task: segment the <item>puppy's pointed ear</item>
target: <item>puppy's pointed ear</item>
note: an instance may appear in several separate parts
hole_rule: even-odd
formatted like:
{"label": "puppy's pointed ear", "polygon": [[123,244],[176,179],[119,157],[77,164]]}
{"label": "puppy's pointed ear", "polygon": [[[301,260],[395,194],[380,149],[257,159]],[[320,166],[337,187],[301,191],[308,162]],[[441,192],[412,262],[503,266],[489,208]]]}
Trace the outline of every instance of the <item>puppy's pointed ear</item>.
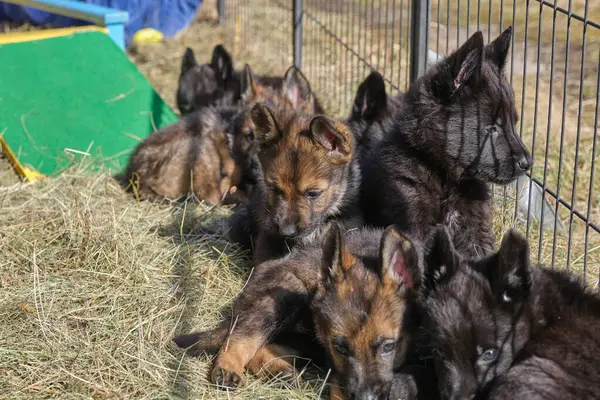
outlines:
{"label": "puppy's pointed ear", "polygon": [[490,61],[496,65],[501,71],[504,67],[508,56],[508,52],[510,48],[512,36],[512,26],[510,26],[493,41],[486,46],[484,54],[485,59]]}
{"label": "puppy's pointed ear", "polygon": [[311,120],[309,128],[314,139],[327,152],[327,156],[332,163],[337,164],[346,164],[350,162],[352,155],[352,140],[350,131],[345,125],[330,119],[324,116],[316,116]]}
{"label": "puppy's pointed ear", "polygon": [[255,126],[254,133],[256,140],[261,148],[265,148],[275,145],[281,138],[281,132],[279,128],[273,111],[266,105],[262,103],[256,103],[251,110],[251,119]]}
{"label": "puppy's pointed ear", "polygon": [[246,64],[243,72],[241,86],[241,96],[243,104],[248,104],[253,102],[256,96],[258,89],[258,85],[254,73],[251,68],[248,64]]}
{"label": "puppy's pointed ear", "polygon": [[282,84],[282,90],[283,94],[290,102],[293,109],[303,109],[309,114],[314,113],[314,95],[307,79],[297,67],[292,66],[285,73]]}
{"label": "puppy's pointed ear", "polygon": [[391,284],[397,286],[404,293],[415,293],[419,290],[421,278],[417,253],[412,241],[402,234],[397,227],[392,225],[385,229],[382,239],[380,250],[380,265],[379,276],[381,277],[383,284]]}
{"label": "puppy's pointed ear", "polygon": [[436,65],[436,72],[431,78],[431,89],[436,96],[442,100],[447,101],[451,98],[453,94],[462,92],[466,88],[474,89],[479,85],[483,58],[483,34],[479,31],[474,34],[459,48],[452,53],[446,58]]}
{"label": "puppy's pointed ear", "polygon": [[184,74],[197,65],[197,61],[196,60],[195,55],[192,49],[188,47],[186,50],[182,59],[181,71],[181,75],[183,75]]}
{"label": "puppy's pointed ear", "polygon": [[351,119],[356,120],[363,120],[370,121],[375,119],[387,110],[387,96],[384,79],[378,71],[373,71],[359,86],[354,102]]}
{"label": "puppy's pointed ear", "polygon": [[228,80],[232,77],[234,72],[233,68],[233,64],[231,56],[227,51],[222,45],[218,45],[214,47],[211,63],[211,67],[214,69],[217,76],[222,82],[226,82]]}
{"label": "puppy's pointed ear", "polygon": [[513,303],[520,302],[529,295],[531,284],[529,250],[529,246],[527,240],[515,230],[509,230],[503,237],[500,247],[497,253],[497,264],[488,268],[488,274],[493,292],[497,299],[505,303]]}
{"label": "puppy's pointed ear", "polygon": [[322,276],[326,285],[338,283],[344,280],[347,273],[355,263],[355,258],[346,248],[342,230],[340,228],[337,223],[331,223],[324,235],[323,247],[322,268]]}
{"label": "puppy's pointed ear", "polygon": [[474,34],[455,52],[449,57],[452,73],[454,80],[454,88],[458,89],[463,85],[473,83],[479,80],[479,76],[481,71],[481,66],[483,59],[483,34],[479,31]]}
{"label": "puppy's pointed ear", "polygon": [[429,290],[434,290],[440,284],[450,278],[454,275],[461,261],[460,257],[455,250],[449,233],[446,228],[442,226],[438,226],[433,232],[426,242],[424,255],[425,287]]}

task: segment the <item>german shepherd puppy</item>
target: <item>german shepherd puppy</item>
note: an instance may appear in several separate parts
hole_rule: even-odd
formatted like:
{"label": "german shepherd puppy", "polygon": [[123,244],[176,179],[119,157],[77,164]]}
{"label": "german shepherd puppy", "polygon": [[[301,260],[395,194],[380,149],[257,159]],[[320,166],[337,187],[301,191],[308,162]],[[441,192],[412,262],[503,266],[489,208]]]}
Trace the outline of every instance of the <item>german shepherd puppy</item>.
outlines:
{"label": "german shepherd puppy", "polygon": [[[269,353],[265,345],[290,331],[302,331],[311,336],[316,334],[334,371],[335,385],[331,393],[331,398],[371,399],[386,396],[395,368],[403,362],[411,336],[413,309],[420,280],[420,275],[416,251],[411,242],[392,227],[385,231],[368,229],[350,231],[343,234],[335,223],[326,230],[323,243],[295,247],[287,258],[268,261],[258,265],[249,281],[234,303],[232,319],[212,331],[176,337],[175,342],[194,354],[220,349],[211,376],[214,383],[233,388],[240,383],[245,367],[255,370],[258,359]],[[277,365],[281,370],[270,373],[285,372],[292,375],[294,366],[289,363]]]}
{"label": "german shepherd puppy", "polygon": [[436,369],[442,399],[485,398],[497,399],[516,398],[565,399],[585,399],[600,398],[600,366],[597,355],[600,350],[600,341],[597,334],[600,327],[600,296],[588,291],[582,282],[565,271],[530,265],[528,243],[523,237],[514,231],[507,231],[497,252],[477,261],[464,260],[454,249],[448,233],[441,229],[426,261],[425,285],[426,291],[424,328],[430,335],[436,363]]}
{"label": "german shepherd puppy", "polygon": [[402,365],[406,359],[417,321],[415,301],[420,287],[420,274],[417,252],[411,241],[391,226],[381,236],[381,230],[370,231],[366,229],[359,232],[347,234],[345,239],[341,234],[327,236],[324,242],[322,281],[311,304],[317,336],[327,352],[330,366],[334,369],[331,399],[386,399],[396,370]]}
{"label": "german shepherd puppy", "polygon": [[[248,198],[254,179],[252,168],[255,151],[253,125],[249,112],[257,101],[263,101],[283,109],[289,108],[308,107],[303,100],[312,101],[310,86],[300,71],[291,66],[284,78],[283,88],[280,93],[258,83],[250,67],[246,66],[245,82],[246,86],[243,98],[244,105],[241,109],[208,107],[187,115],[174,124],[151,135],[138,146],[133,153],[127,171],[128,187],[143,199],[153,199],[164,198],[174,199],[194,193],[197,198],[217,205],[224,199],[226,203],[239,201]],[[239,189],[232,198],[229,194],[232,188]],[[290,97],[288,93],[293,93],[294,97]]]}
{"label": "german shepherd puppy", "polygon": [[254,124],[261,173],[248,206],[239,208],[232,218],[231,238],[246,248],[254,247],[253,260],[257,263],[285,255],[294,245],[319,240],[328,224],[336,220],[347,229],[360,226],[361,220],[357,204],[360,180],[360,170],[354,156],[354,141],[351,132],[345,124],[322,116],[311,117],[294,111],[279,109],[275,110],[264,104],[256,104],[251,113]]}
{"label": "german shepherd puppy", "polygon": [[514,101],[514,92],[504,76],[503,69],[510,45],[512,31],[510,27],[484,48],[482,32],[477,32],[458,49],[430,69],[409,88],[394,116],[394,128],[364,163],[361,205],[367,223],[377,226],[385,226],[391,223],[399,224],[402,230],[417,240],[424,240],[436,224],[445,224],[450,231],[457,250],[468,257],[477,257],[493,251],[495,241],[492,229],[492,204],[488,183],[507,184],[525,173],[532,165],[531,155],[514,130],[517,117]]}
{"label": "german shepherd puppy", "polygon": [[187,48],[183,56],[177,96],[177,105],[182,116],[207,106],[236,106],[242,95],[241,75],[234,72],[232,58],[222,45],[218,45],[214,48],[210,64],[198,64],[192,49]]}
{"label": "german shepherd puppy", "polygon": [[[234,71],[232,58],[228,51],[221,45],[216,45],[213,51],[211,64],[198,64],[193,51],[187,48],[183,58],[177,94],[177,103],[182,116],[208,106],[226,107],[237,106],[247,86],[245,79],[246,73]],[[277,92],[285,92],[285,96],[291,99],[301,99],[304,89],[288,85],[285,77],[271,76],[257,76],[253,78],[262,86],[268,87]],[[318,113],[323,113],[323,108],[314,94],[311,100],[310,109]],[[308,82],[299,70],[295,68],[295,73],[299,73],[302,80]]]}

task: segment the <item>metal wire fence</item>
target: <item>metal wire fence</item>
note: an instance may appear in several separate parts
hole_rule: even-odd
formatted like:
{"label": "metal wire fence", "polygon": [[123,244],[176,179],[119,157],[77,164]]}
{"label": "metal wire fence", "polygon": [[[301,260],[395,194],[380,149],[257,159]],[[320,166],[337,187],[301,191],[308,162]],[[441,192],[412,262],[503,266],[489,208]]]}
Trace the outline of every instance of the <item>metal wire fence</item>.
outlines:
{"label": "metal wire fence", "polygon": [[513,87],[520,116],[518,130],[534,157],[534,167],[529,175],[508,186],[494,188],[496,203],[495,225],[499,233],[512,225],[521,228],[530,239],[534,258],[546,264],[570,267],[581,273],[594,285],[598,285],[600,268],[600,181],[597,176],[600,67],[600,1],[591,0],[385,0],[218,0],[224,21],[235,33],[237,52],[246,56],[249,63],[262,63],[271,72],[282,72],[293,63],[301,67],[329,114],[343,118],[349,114],[357,87],[373,68],[384,76],[390,94],[403,91],[437,59],[450,53],[476,31],[481,30],[489,42],[509,25],[513,26],[513,39],[506,74]]}

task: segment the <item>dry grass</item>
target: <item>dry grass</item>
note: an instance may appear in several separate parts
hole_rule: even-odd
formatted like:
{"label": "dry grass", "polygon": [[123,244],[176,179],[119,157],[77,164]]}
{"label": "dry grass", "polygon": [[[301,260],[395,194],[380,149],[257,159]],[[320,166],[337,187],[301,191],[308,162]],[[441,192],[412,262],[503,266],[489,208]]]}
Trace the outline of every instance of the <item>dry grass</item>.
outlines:
{"label": "dry grass", "polygon": [[[109,174],[90,174],[75,168],[36,186],[26,184],[0,188],[0,325],[0,398],[23,399],[56,397],[108,399],[191,398],[303,399],[313,397],[316,389],[308,386],[292,391],[252,380],[234,395],[213,389],[206,379],[210,359],[191,359],[171,347],[170,342],[174,334],[213,327],[242,286],[248,273],[246,260],[222,237],[228,210],[218,209],[210,210],[199,204],[159,204],[137,203],[123,192]],[[202,234],[205,228],[221,233],[210,235]]]}
{"label": "dry grass", "polygon": [[[297,399],[316,398],[323,387],[323,381],[292,390],[273,383],[260,382],[249,376],[242,390],[229,393],[215,390],[205,377],[212,361],[208,358],[190,359],[171,347],[170,340],[177,333],[212,327],[221,317],[248,277],[248,260],[223,238],[229,209],[208,209],[200,204],[161,204],[137,203],[120,188],[107,172],[88,173],[86,165],[76,166],[59,176],[37,185],[21,184],[0,165],[0,334],[0,399],[55,398],[135,399],[146,398],[234,398]],[[305,18],[303,68],[331,114],[342,116],[348,113],[356,87],[368,70],[351,52],[355,52],[384,72],[391,84],[404,89],[407,79],[407,42],[398,40],[400,28],[406,33],[408,9],[389,15],[374,12],[359,20],[357,10],[370,10],[371,3],[362,0],[322,2],[305,0],[306,9],[352,50],[350,52],[311,18]],[[224,26],[216,26],[209,21],[197,22],[175,39],[134,49],[131,56],[169,104],[173,106],[181,58],[186,46],[194,48],[201,62],[207,62],[215,44],[224,43],[232,52],[238,68],[248,61],[258,74],[282,74],[292,62],[291,29],[288,2],[272,0],[228,1],[229,18]],[[516,49],[513,82],[519,105],[524,104],[522,133],[530,142],[536,125],[535,175],[542,177],[546,133],[550,131],[547,185],[555,189],[560,171],[562,193],[570,201],[574,156],[579,88],[584,87],[584,105],[581,119],[576,206],[586,212],[593,132],[592,125],[597,66],[587,67],[583,87],[579,83],[577,57],[573,57],[575,78],[568,72],[563,169],[558,172],[557,155],[560,146],[563,72],[550,81],[547,41],[542,40],[540,58],[546,69],[537,69],[537,40],[530,43],[527,57]],[[566,234],[544,231],[542,241],[536,223],[530,231],[533,257],[550,263],[554,251],[556,265],[566,265],[568,242]],[[573,226],[570,266],[577,271],[583,270],[585,226],[577,221]],[[596,283],[600,266],[600,235],[591,234],[587,257],[587,278]],[[494,225],[498,237],[513,224],[513,202],[498,201]],[[593,221],[600,222],[599,180],[595,179],[590,212]],[[532,119],[535,106],[535,76],[539,70],[538,119]],[[597,60],[597,42],[590,40],[588,63]],[[548,100],[552,98],[552,121],[548,131]],[[568,224],[568,210],[561,209],[562,222]],[[528,66],[526,75],[521,72],[524,59]],[[512,10],[512,3],[506,0],[504,6]]]}

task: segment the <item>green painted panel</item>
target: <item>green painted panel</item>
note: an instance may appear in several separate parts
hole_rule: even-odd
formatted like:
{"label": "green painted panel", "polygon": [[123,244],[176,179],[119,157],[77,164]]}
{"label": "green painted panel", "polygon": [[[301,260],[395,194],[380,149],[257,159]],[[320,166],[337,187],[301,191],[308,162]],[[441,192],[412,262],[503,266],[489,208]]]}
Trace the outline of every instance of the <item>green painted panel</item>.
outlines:
{"label": "green painted panel", "polygon": [[177,117],[158,95],[137,68],[106,34],[99,32],[82,32],[70,36],[20,43],[0,45],[0,131],[23,165],[32,167],[45,174],[53,174],[81,157],[80,152],[88,152],[95,156],[102,154],[101,163],[117,170],[123,169],[134,146],[153,131],[177,121]]}

